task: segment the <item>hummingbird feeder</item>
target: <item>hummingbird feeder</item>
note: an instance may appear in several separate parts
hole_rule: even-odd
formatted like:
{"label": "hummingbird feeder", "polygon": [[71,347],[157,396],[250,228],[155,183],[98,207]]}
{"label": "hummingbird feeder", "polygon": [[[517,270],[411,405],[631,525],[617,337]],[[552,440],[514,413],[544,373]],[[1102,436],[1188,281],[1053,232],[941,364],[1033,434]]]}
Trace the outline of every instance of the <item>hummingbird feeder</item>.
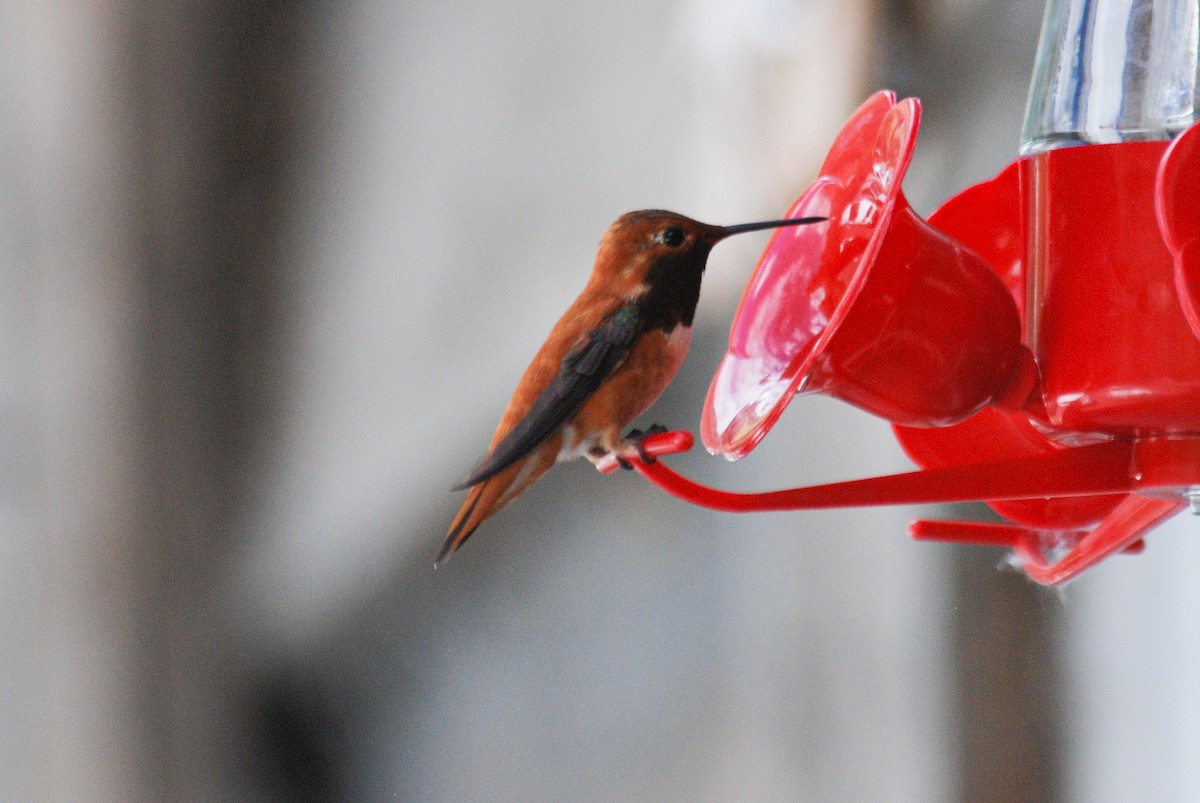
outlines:
{"label": "hummingbird feeder", "polygon": [[[1115,552],[1140,552],[1146,532],[1188,506],[1200,513],[1200,26],[1195,0],[1050,0],[1045,18],[1018,159],[991,180],[966,188],[923,221],[907,204],[901,187],[919,132],[921,103],[879,91],[860,106],[838,134],[815,180],[785,217],[827,216],[824,224],[776,230],[758,262],[732,323],[728,346],[704,402],[700,430],[707,450],[736,461],[758,445],[796,394],[824,393],[886,419],[918,471],[765,493],[732,493],[701,486],[662,464],[629,456],[638,472],[668,493],[702,506],[730,512],[983,501],[1008,522],[914,521],[909,530],[915,539],[1010,547],[1027,575],[1041,584],[1060,584]],[[642,446],[650,457],[685,451],[693,444],[689,432],[672,432],[648,438]]]}

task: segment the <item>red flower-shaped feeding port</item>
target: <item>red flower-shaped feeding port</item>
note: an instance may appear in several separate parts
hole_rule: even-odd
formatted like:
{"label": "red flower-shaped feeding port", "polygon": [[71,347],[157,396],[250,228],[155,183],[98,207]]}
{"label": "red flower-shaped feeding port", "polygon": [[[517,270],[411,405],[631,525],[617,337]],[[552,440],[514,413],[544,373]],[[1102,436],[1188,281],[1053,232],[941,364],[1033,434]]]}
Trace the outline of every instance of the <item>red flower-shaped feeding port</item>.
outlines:
{"label": "red flower-shaped feeding port", "polygon": [[796,392],[823,392],[894,422],[924,427],[952,424],[1011,393],[1029,395],[1034,372],[1021,343],[1020,319],[1011,293],[984,259],[926,224],[911,210],[900,188],[916,142],[920,117],[920,103],[913,97],[897,103],[892,92],[878,92],[856,111],[837,137],[815,181],[787,213],[787,217],[826,216],[830,222],[800,230],[779,230],[773,235],[751,279],[734,320],[727,351],[710,386],[700,425],[705,446],[734,460],[745,455],[761,440]]}

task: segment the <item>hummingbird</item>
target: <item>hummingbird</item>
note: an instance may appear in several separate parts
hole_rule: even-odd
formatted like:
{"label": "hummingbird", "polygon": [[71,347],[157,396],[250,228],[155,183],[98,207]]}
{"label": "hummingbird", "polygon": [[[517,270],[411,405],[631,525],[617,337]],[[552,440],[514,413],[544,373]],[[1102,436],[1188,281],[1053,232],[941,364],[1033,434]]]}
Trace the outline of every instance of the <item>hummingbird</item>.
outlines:
{"label": "hummingbird", "polygon": [[689,348],[691,329],[708,256],[715,243],[735,234],[824,221],[821,216],[724,226],[709,225],[669,211],[646,210],[627,213],[616,220],[602,237],[593,270],[582,292],[560,318],[522,376],[492,438],[489,451],[465,479],[451,490],[471,490],[452,523],[434,564],[439,565],[468,539],[480,524],[523,492],[556,463],[583,456],[594,463],[614,452],[626,468],[631,467],[621,456],[636,448],[646,460],[640,430],[623,437],[622,431],[653,404],[677,373]]}

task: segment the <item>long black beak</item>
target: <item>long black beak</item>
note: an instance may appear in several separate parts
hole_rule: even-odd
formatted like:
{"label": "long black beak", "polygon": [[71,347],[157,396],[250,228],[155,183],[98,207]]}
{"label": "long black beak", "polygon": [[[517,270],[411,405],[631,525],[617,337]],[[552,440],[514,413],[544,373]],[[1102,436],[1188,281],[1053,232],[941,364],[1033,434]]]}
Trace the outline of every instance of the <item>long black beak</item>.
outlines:
{"label": "long black beak", "polygon": [[721,238],[743,233],[786,226],[811,224],[826,221],[828,217],[807,217],[796,219],[788,219],[741,224],[724,227],[721,232]]}

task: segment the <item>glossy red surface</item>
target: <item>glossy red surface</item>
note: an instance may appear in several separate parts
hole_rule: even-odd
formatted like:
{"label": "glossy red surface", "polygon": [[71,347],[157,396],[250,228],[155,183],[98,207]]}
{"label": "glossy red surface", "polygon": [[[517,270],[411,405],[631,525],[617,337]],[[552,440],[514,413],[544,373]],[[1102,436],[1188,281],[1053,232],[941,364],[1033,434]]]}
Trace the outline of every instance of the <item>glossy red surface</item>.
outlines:
{"label": "glossy red surface", "polygon": [[1175,281],[1185,315],[1194,333],[1200,338],[1200,199],[1196,190],[1200,185],[1200,124],[1195,124],[1173,141],[1161,161],[1155,181],[1155,195],[1158,223],[1165,242],[1174,259]]}
{"label": "glossy red surface", "polygon": [[[1052,454],[1067,448],[1047,438],[1021,414],[986,408],[978,414],[956,426],[938,429],[894,428],[897,439],[911,459],[920,466],[930,469]],[[984,501],[1007,520],[1027,526],[1041,529],[1064,530],[1083,528],[1097,523],[1122,501],[1124,494],[1109,494],[1090,496],[1051,496],[1047,494],[1038,499],[998,500],[994,497],[985,497]]]}
{"label": "glossy red surface", "polygon": [[1018,164],[1012,163],[993,178],[971,186],[948,199],[928,217],[929,225],[965,245],[981,256],[1000,277],[1014,300],[1020,317],[1024,321],[1026,296],[1024,262],[1024,238],[1022,226]]}
{"label": "glossy red surface", "polygon": [[1176,290],[1173,261],[1158,231],[1154,190],[1155,178],[1167,142],[1133,142],[1057,149],[1019,160],[1027,226],[1027,274],[1029,278],[1028,341],[1040,364],[1046,416],[1059,438],[1075,439],[1082,433],[1102,433],[1119,436],[1200,432],[1200,343],[1186,320]]}
{"label": "glossy red surface", "polygon": [[1148,531],[1180,512],[1185,506],[1179,499],[1152,498],[1131,494],[1096,528],[1085,534],[1061,557],[1056,560],[1049,559],[1046,554],[1058,545],[1054,543],[1056,534],[1051,532],[1032,533],[1018,541],[1015,548],[1023,569],[1030,578],[1043,585],[1056,585],[1067,581],[1111,555],[1123,551],[1140,552],[1144,546],[1143,537]]}
{"label": "glossy red surface", "polygon": [[1022,362],[1019,315],[1008,289],[981,257],[924,223],[909,207],[900,190],[919,128],[920,106],[914,98],[896,103],[891,93],[876,93],[854,114],[837,138],[812,187],[787,211],[787,217],[822,215],[831,219],[824,225],[778,231],[770,241],[745,292],[731,330],[729,348],[711,384],[701,419],[701,436],[709,450],[737,460],[759,443],[796,391],[827,393],[892,421],[917,426],[943,426],[971,415],[1004,391]]}
{"label": "glossy red surface", "polygon": [[[969,188],[948,200],[928,218],[930,224],[984,256],[1005,283],[1013,297],[1023,310],[1025,294],[1023,259],[1024,247],[1017,163],[1013,163],[994,178]],[[899,425],[893,426],[898,441],[914,462],[926,469],[1050,453],[1066,447],[1045,436],[1024,410],[988,408],[958,424],[941,428],[912,428]],[[1059,530],[1076,529],[1097,523],[1122,501],[1124,494],[1093,496],[1073,496],[1023,500],[988,500],[989,505],[1007,519],[1030,527]]]}
{"label": "glossy red surface", "polygon": [[[910,160],[919,105],[908,103],[908,131],[877,144],[882,123],[896,103],[894,92],[876,92],[857,109],[836,137],[818,177],[786,214],[835,216],[828,224],[776,230],[772,235],[747,286],[732,325],[728,349],[710,385],[701,418],[701,437],[708,451],[734,459],[742,457],[760,441],[807,377],[813,355],[823,350],[858,293],[865,275],[856,269],[864,258],[871,258],[881,242],[871,242],[871,222],[890,216],[889,189],[898,192],[897,169],[902,173]],[[845,270],[831,275],[822,271],[826,249],[842,258]],[[886,166],[868,187],[867,178],[875,174],[873,164],[882,158]],[[893,127],[907,121],[893,117]],[[880,145],[887,153],[876,155]]]}

